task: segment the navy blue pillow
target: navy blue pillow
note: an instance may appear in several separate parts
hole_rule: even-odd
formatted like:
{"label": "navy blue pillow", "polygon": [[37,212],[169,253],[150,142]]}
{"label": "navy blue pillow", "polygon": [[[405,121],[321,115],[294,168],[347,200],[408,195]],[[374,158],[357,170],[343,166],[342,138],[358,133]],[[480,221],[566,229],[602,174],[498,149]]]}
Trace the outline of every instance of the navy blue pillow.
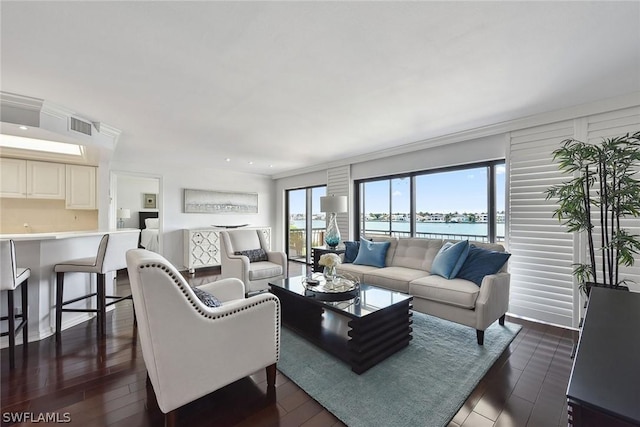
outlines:
{"label": "navy blue pillow", "polygon": [[346,263],[353,263],[357,256],[359,251],[360,243],[359,241],[344,241],[345,249],[344,257],[343,262]]}
{"label": "navy blue pillow", "polygon": [[191,287],[197,297],[208,307],[218,307],[223,304],[214,296],[208,292],[205,291],[196,287]]}
{"label": "navy blue pillow", "polygon": [[480,286],[484,276],[497,273],[507,261],[511,255],[510,253],[493,251],[481,248],[471,245],[466,259],[456,277],[474,282],[476,285]]}
{"label": "navy blue pillow", "polygon": [[356,265],[365,265],[377,267],[385,267],[385,260],[388,249],[390,245],[390,242],[373,242],[365,240],[360,240],[360,246],[357,257],[352,263]]}

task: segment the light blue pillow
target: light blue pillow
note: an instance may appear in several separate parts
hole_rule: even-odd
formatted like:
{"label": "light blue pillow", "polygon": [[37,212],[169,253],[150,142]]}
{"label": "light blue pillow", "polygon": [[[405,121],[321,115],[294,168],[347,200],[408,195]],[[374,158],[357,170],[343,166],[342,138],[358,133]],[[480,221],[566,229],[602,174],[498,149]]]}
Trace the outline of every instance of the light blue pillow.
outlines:
{"label": "light blue pillow", "polygon": [[481,248],[471,245],[469,249],[469,253],[467,258],[456,277],[474,282],[476,285],[480,286],[484,276],[497,273],[507,261],[511,255],[510,253],[493,251]]}
{"label": "light blue pillow", "polygon": [[385,260],[388,249],[390,245],[390,242],[373,242],[365,240],[360,240],[360,246],[357,257],[352,263],[356,265],[365,265],[377,267],[385,267]]}
{"label": "light blue pillow", "polygon": [[455,278],[468,256],[469,250],[469,241],[461,241],[456,243],[448,242],[444,244],[434,258],[431,269],[431,273],[441,276],[447,279]]}

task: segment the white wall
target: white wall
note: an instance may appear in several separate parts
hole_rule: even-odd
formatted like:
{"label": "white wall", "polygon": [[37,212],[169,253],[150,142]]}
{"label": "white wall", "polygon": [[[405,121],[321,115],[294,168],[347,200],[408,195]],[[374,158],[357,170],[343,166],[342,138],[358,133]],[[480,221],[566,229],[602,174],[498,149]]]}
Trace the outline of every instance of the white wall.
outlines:
{"label": "white wall", "polygon": [[[275,185],[269,177],[260,175],[240,173],[227,170],[213,169],[191,169],[187,170],[169,165],[153,165],[142,163],[118,162],[114,161],[111,165],[111,169],[124,172],[144,173],[162,176],[162,194],[158,201],[163,205],[158,206],[163,216],[162,222],[163,228],[163,255],[179,269],[183,269],[183,229],[216,225],[249,224],[253,226],[269,226],[274,227],[276,215],[275,210]],[[196,214],[183,212],[183,192],[184,188],[195,189],[226,191],[251,192],[258,193],[258,214]],[[277,239],[273,243],[277,249]]]}

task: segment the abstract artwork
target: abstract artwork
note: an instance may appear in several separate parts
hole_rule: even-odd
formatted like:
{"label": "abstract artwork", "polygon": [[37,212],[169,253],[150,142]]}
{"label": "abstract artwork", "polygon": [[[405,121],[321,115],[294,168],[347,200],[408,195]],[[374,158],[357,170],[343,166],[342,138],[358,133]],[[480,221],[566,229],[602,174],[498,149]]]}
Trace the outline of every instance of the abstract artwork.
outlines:
{"label": "abstract artwork", "polygon": [[258,213],[258,193],[243,193],[202,190],[184,189],[184,213],[214,213],[218,214],[231,213]]}

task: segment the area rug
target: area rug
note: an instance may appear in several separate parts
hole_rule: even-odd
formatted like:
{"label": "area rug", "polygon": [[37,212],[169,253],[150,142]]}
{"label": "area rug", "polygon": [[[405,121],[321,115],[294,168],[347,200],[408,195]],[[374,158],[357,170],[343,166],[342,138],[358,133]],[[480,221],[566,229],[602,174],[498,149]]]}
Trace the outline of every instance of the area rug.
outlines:
{"label": "area rug", "polygon": [[281,352],[278,369],[349,427],[394,426],[444,426],[450,421],[481,379],[521,329],[519,325],[507,323],[502,327],[496,322],[485,331],[484,346],[478,346],[474,329],[420,313],[414,312],[413,339],[409,346],[360,375],[353,373],[348,366],[284,327],[281,334]]}

